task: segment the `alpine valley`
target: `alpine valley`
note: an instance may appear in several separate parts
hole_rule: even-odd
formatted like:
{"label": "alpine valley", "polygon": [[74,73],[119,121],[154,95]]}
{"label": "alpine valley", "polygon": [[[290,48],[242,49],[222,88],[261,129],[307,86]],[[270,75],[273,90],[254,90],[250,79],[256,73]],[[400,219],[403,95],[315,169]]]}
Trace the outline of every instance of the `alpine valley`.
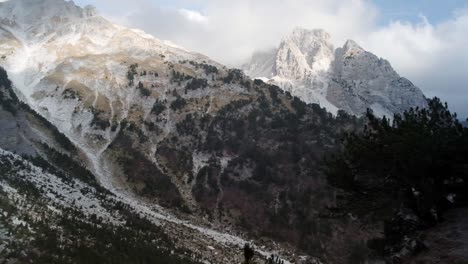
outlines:
{"label": "alpine valley", "polygon": [[254,55],[253,59],[240,70],[228,68],[206,56],[189,51],[140,31],[113,24],[98,14],[93,7],[80,8],[71,1],[57,0],[9,0],[0,4],[0,263],[240,263],[244,261],[244,244],[250,244],[255,253],[250,263],[384,263],[389,255],[376,249],[375,244],[385,240],[385,222],[399,212],[399,206],[375,209],[374,201],[367,201],[358,209],[344,206],[345,191],[329,183],[324,171],[324,158],[340,149],[343,133],[361,131],[366,120],[363,116],[369,107],[378,116],[392,116],[410,109],[428,107],[428,101],[417,87],[394,71],[388,62],[364,50],[351,40],[336,50],[330,43],[330,36],[322,30],[297,29],[273,51]]}

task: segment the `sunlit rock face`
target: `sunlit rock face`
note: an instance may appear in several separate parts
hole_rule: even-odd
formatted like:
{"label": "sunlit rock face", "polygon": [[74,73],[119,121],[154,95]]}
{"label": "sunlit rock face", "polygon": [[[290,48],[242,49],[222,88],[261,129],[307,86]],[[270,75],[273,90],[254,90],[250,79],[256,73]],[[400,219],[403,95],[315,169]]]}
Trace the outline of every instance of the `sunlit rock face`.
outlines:
{"label": "sunlit rock face", "polygon": [[[73,1],[53,0],[38,1],[34,0],[14,0],[0,3],[0,63],[8,72],[21,99],[50,120],[77,143],[87,149],[98,151],[108,144],[115,133],[111,129],[95,130],[91,125],[98,112],[106,121],[118,123],[128,116],[132,105],[139,104],[142,113],[149,112],[152,103],[144,101],[134,89],[129,89],[127,73],[131,64],[138,64],[161,74],[159,79],[154,75],[145,75],[134,84],[156,81],[164,83],[171,71],[168,65],[182,60],[211,61],[204,56],[189,52],[153,37],[141,31],[126,28],[113,24],[97,14],[93,7],[82,8],[75,5]],[[156,91],[150,98],[154,101],[162,92]]]}
{"label": "sunlit rock face", "polygon": [[425,107],[427,103],[423,93],[408,80],[399,76],[393,69],[388,61],[380,58],[365,50],[352,40],[347,41],[343,47],[335,49],[331,43],[330,35],[322,30],[309,30],[296,28],[290,35],[284,38],[277,49],[254,54],[250,62],[241,67],[250,77],[266,79],[308,103],[318,103],[334,114],[340,109],[358,116],[364,114],[369,107],[379,116],[391,116],[395,113],[400,113],[412,107]]}

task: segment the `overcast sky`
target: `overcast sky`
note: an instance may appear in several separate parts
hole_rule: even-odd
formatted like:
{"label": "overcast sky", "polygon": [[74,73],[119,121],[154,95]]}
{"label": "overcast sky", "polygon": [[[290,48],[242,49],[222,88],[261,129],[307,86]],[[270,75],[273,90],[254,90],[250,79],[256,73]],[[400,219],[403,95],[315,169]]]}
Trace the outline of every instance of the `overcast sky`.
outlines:
{"label": "overcast sky", "polygon": [[354,39],[364,48],[381,57],[388,59],[399,73],[413,82],[423,90],[428,97],[437,96],[449,102],[451,108],[464,118],[468,116],[468,1],[464,0],[298,0],[110,0],[75,0],[80,5],[92,4],[97,7],[100,13],[117,23],[144,30],[162,39],[169,40],[188,49],[205,54],[222,63],[235,67],[246,61],[255,50],[261,50],[277,46],[281,38],[297,26],[308,28],[322,28],[332,34],[335,46],[342,46],[346,39]]}

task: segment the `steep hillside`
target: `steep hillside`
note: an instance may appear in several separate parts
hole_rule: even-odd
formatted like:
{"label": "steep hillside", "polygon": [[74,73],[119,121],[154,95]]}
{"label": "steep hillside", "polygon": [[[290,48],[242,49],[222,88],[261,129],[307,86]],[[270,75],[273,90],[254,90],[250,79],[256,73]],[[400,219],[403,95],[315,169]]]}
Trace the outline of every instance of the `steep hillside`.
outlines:
{"label": "steep hillside", "polygon": [[[179,206],[183,210],[202,217],[223,230],[242,230],[254,238],[273,238],[279,241],[289,242],[313,255],[327,254],[332,242],[328,237],[334,233],[331,222],[320,217],[321,211],[334,203],[334,191],[328,187],[320,169],[323,154],[333,150],[342,133],[357,126],[358,120],[343,113],[336,119],[316,105],[307,105],[298,99],[288,96],[277,87],[258,82],[249,81],[239,71],[231,70],[220,82],[219,88],[213,87],[198,88],[194,91],[188,90],[185,97],[180,96],[193,81],[187,79],[172,91],[174,101],[170,105],[160,101],[153,107],[154,111],[145,119],[143,129],[134,121],[127,122],[103,156],[114,165],[122,164],[121,178],[138,193],[149,198],[159,198],[160,203],[169,207]],[[232,92],[234,87],[244,93],[209,98],[189,96],[211,89],[226,89]],[[174,128],[169,134],[165,135],[160,119],[170,114]],[[155,150],[149,145],[155,138],[160,140]],[[226,102],[215,101],[221,98],[231,98]],[[164,176],[169,176],[171,182],[164,181]],[[114,171],[114,175],[118,175],[120,171]],[[197,216],[193,221],[200,221]],[[316,229],[309,228],[316,225]]]}
{"label": "steep hillside", "polygon": [[[129,205],[98,185],[95,176],[82,165],[79,152],[64,135],[57,131],[55,127],[17,99],[13,92],[5,71],[0,68],[0,150],[0,238],[0,260],[10,263],[93,263],[141,263],[146,259],[163,263],[190,263],[190,259],[196,259],[202,257],[175,245],[162,228],[154,224]],[[120,247],[125,247],[127,251],[121,251]]]}
{"label": "steep hillside", "polygon": [[322,30],[309,30],[297,28],[290,35],[284,38],[276,50],[255,54],[250,61],[242,67],[248,75],[254,78],[266,78],[271,83],[277,85],[308,103],[318,103],[334,114],[339,109],[358,116],[365,114],[367,108],[371,108],[379,116],[391,116],[395,113],[400,113],[412,107],[423,107],[427,105],[426,99],[420,90],[409,81],[401,77],[394,71],[389,62],[366,51],[350,39],[343,47],[335,49],[331,43],[330,35]]}
{"label": "steep hillside", "polygon": [[21,157],[0,149],[0,213],[0,260],[9,263],[147,263],[151,261],[161,263],[197,263],[190,260],[198,258],[188,250],[176,246],[173,240],[167,236],[162,228],[130,211],[128,207],[116,199],[80,180],[66,177],[69,176],[56,171],[52,175],[47,164],[40,164],[44,167],[36,167]]}
{"label": "steep hillside", "polygon": [[[187,221],[181,220],[154,203],[146,202],[127,192],[104,189],[98,182],[96,177],[85,167],[87,156],[83,154],[62,134],[50,123],[17,99],[13,92],[5,71],[0,68],[0,130],[5,131],[0,136],[0,177],[3,217],[0,223],[1,234],[4,239],[0,245],[0,259],[24,261],[30,260],[40,263],[49,263],[55,261],[62,263],[133,263],[152,263],[157,260],[163,263],[188,263],[201,260],[217,263],[225,263],[242,259],[241,249],[247,241],[227,233],[217,231],[197,224],[204,221]],[[256,262],[272,254],[267,250],[279,251],[280,247],[272,244],[268,247],[256,248]],[[115,242],[110,247],[102,248],[92,246],[103,241]],[[163,186],[158,186],[155,190],[166,191]],[[52,228],[44,223],[57,223]],[[117,252],[122,248],[127,248],[125,252]],[[144,155],[134,150],[129,149],[138,155]],[[50,233],[54,235],[41,237]]]}

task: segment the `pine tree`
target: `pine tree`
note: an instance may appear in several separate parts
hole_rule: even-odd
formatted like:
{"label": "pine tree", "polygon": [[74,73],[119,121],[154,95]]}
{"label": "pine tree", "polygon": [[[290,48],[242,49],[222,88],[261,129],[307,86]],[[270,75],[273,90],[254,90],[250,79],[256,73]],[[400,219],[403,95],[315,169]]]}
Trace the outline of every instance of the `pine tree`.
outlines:
{"label": "pine tree", "polygon": [[251,263],[250,262],[252,259],[254,255],[254,251],[248,243],[247,242],[244,246],[244,252],[245,264]]}

